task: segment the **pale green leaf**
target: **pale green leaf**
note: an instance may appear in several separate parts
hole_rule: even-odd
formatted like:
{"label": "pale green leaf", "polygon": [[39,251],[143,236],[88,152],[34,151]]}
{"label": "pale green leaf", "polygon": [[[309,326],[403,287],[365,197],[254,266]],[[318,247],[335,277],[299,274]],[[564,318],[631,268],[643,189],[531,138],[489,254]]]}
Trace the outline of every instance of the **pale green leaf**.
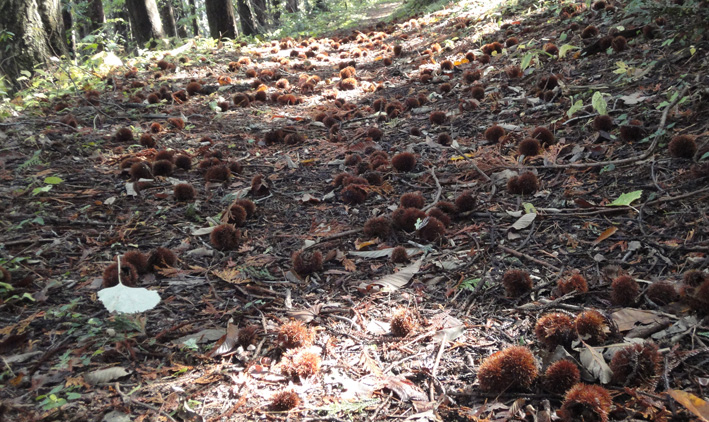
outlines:
{"label": "pale green leaf", "polygon": [[528,53],[523,57],[521,61],[520,66],[522,70],[526,69],[530,65],[532,60],[534,56],[533,53]]}
{"label": "pale green leaf", "polygon": [[567,112],[567,117],[572,117],[576,112],[580,111],[583,107],[583,101],[581,100],[577,100],[570,108]]}
{"label": "pale green leaf", "polygon": [[625,193],[621,194],[618,198],[607,206],[628,206],[636,200],[641,198],[642,194],[642,190],[632,191],[633,192]]}
{"label": "pale green leaf", "polygon": [[44,183],[47,184],[51,185],[55,185],[59,184],[63,182],[63,179],[62,179],[58,177],[47,177],[44,179]]}
{"label": "pale green leaf", "polygon": [[560,47],[559,52],[559,57],[561,58],[565,57],[568,52],[572,50],[579,49],[579,47],[569,44],[565,44]]}
{"label": "pale green leaf", "polygon": [[601,92],[596,91],[593,95],[592,100],[592,105],[594,109],[601,115],[607,115],[607,104]]}

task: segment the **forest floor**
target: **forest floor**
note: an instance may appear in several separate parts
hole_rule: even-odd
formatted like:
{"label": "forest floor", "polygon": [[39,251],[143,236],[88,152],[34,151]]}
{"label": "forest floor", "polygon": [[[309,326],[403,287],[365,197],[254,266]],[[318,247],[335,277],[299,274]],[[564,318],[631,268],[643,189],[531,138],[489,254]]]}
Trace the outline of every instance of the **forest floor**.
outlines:
{"label": "forest floor", "polygon": [[[158,52],[126,64],[84,92],[58,97],[38,91],[39,104],[0,122],[0,264],[9,270],[0,281],[1,420],[85,421],[408,420],[617,420],[680,421],[709,419],[708,405],[701,398],[709,381],[709,281],[708,42],[700,13],[676,5],[652,15],[617,2],[496,5],[481,1],[318,39],[282,40],[256,45],[201,47],[191,44],[168,55]],[[146,309],[136,314],[110,313],[98,296],[121,293],[109,307]],[[123,290],[108,267],[121,255]],[[148,303],[156,292],[162,301]]]}

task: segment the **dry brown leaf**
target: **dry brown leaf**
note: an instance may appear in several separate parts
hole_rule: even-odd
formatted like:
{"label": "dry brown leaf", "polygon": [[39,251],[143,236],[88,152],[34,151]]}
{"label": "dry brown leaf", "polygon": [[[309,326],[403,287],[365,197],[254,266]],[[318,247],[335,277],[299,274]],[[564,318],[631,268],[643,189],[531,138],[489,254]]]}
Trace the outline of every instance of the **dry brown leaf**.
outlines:
{"label": "dry brown leaf", "polygon": [[604,231],[597,239],[592,242],[595,245],[599,244],[599,243],[608,238],[615,233],[618,229],[617,227],[613,226]]}
{"label": "dry brown leaf", "polygon": [[602,354],[597,351],[593,348],[584,343],[584,349],[581,350],[580,355],[580,360],[583,365],[595,378],[600,380],[602,384],[606,384],[610,382],[612,377],[612,371],[606,362]]}
{"label": "dry brown leaf", "polygon": [[223,355],[228,353],[233,350],[237,343],[238,339],[238,326],[230,319],[227,326],[227,330],[226,334],[219,339],[215,345],[215,348],[207,356],[212,357]]}
{"label": "dry brown leaf", "polygon": [[648,325],[654,323],[663,323],[667,322],[667,318],[654,311],[634,309],[632,308],[624,308],[613,313],[611,317],[618,327],[618,330],[622,332],[628,331],[634,328],[639,324],[644,325]]}
{"label": "dry brown leaf", "polygon": [[422,263],[422,258],[393,274],[389,274],[376,281],[368,283],[361,283],[358,287],[359,291],[367,292],[371,290],[380,291],[395,291],[407,284],[415,274],[417,274]]}
{"label": "dry brown leaf", "polygon": [[406,378],[400,377],[389,376],[384,379],[386,383],[385,386],[396,394],[402,401],[407,402],[414,400],[420,401],[427,400],[426,394],[421,389]]}
{"label": "dry brown leaf", "polygon": [[668,394],[699,418],[705,422],[709,422],[709,403],[702,399],[690,393],[680,390],[669,390]]}

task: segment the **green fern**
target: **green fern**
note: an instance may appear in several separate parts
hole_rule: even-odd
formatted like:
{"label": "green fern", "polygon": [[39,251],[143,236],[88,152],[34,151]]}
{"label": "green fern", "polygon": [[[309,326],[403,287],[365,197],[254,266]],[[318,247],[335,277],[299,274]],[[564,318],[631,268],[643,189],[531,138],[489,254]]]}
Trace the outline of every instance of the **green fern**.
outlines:
{"label": "green fern", "polygon": [[34,152],[33,156],[28,159],[24,162],[18,166],[17,170],[19,171],[23,171],[27,169],[28,168],[40,165],[42,162],[40,158],[42,151],[38,150]]}

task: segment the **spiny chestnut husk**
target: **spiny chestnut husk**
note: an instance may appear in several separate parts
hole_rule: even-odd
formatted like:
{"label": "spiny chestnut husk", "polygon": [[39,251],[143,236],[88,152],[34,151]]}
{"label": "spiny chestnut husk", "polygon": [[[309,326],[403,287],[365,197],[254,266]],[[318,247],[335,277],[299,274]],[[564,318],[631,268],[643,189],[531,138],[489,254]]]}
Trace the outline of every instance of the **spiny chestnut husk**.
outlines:
{"label": "spiny chestnut husk", "polygon": [[289,390],[284,390],[278,392],[272,396],[270,408],[275,411],[287,411],[292,409],[300,405],[301,401],[298,395],[295,391]]}
{"label": "spiny chestnut husk", "polygon": [[293,253],[292,258],[293,269],[298,274],[302,276],[306,276],[322,270],[322,263],[323,257],[321,251],[315,251],[301,250]]}
{"label": "spiny chestnut husk", "polygon": [[321,360],[320,356],[312,351],[307,347],[302,347],[300,348],[290,349],[285,352],[280,363],[280,368],[282,373],[291,377],[308,378],[320,372]]}
{"label": "spiny chestnut husk", "polygon": [[510,390],[528,389],[532,384],[537,375],[537,368],[535,358],[529,348],[522,346],[513,346],[498,352],[484,359],[479,368],[477,376],[481,390],[491,393],[499,393]]}
{"label": "spiny chestnut husk", "polygon": [[579,293],[584,293],[588,292],[588,285],[586,279],[580,274],[573,274],[572,276],[564,279],[559,279],[557,283],[557,295],[562,296],[575,291]]}
{"label": "spiny chestnut husk", "polygon": [[574,325],[572,319],[566,314],[557,312],[544,315],[538,320],[535,326],[535,333],[539,341],[551,351],[560,345],[566,347],[570,345],[574,337]]}
{"label": "spiny chestnut husk", "polygon": [[612,402],[610,394],[608,390],[598,385],[589,385],[581,383],[575,385],[567,392],[561,408],[558,413],[564,422],[576,422],[580,421],[589,422],[607,422]]}
{"label": "spiny chestnut husk", "polygon": [[601,313],[596,310],[591,309],[583,312],[576,316],[575,325],[577,334],[587,343],[593,346],[602,345],[605,341],[609,328],[605,317]]}
{"label": "spiny chestnut husk", "polygon": [[611,285],[611,300],[615,305],[624,306],[629,306],[633,304],[640,291],[639,283],[629,276],[621,276],[614,279]]}
{"label": "spiny chestnut husk", "polygon": [[543,384],[546,390],[556,394],[563,394],[580,381],[580,371],[575,363],[569,360],[564,359],[556,362],[549,366],[545,372]]}
{"label": "spiny chestnut husk", "polygon": [[394,335],[400,337],[405,337],[417,329],[419,325],[416,315],[410,310],[402,307],[393,312],[391,322],[391,330]]}
{"label": "spiny chestnut husk", "polygon": [[661,356],[658,351],[658,346],[652,342],[647,342],[643,344],[635,344],[627,346],[616,352],[612,358],[609,366],[613,372],[613,379],[615,383],[626,386],[637,387],[644,385],[653,385],[654,379],[660,374],[660,364]]}
{"label": "spiny chestnut husk", "polygon": [[508,297],[518,297],[532,290],[533,285],[530,277],[528,273],[522,270],[508,270],[503,274],[502,282],[505,288]]}
{"label": "spiny chestnut husk", "polygon": [[303,347],[308,347],[312,345],[315,338],[315,334],[313,330],[305,326],[302,322],[296,320],[294,321],[288,322],[280,326],[277,337],[277,342],[279,346],[285,349],[293,349]]}

